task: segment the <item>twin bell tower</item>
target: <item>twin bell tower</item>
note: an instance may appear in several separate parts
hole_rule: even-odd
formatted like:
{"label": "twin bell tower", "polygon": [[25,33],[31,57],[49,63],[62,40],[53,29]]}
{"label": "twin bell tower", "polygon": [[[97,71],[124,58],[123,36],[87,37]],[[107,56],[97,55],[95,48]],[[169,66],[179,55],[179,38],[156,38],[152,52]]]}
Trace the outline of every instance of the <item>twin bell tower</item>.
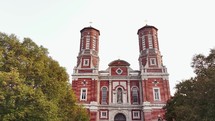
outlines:
{"label": "twin bell tower", "polygon": [[77,58],[77,64],[74,69],[72,76],[72,88],[77,98],[78,102],[84,106],[88,110],[90,117],[90,121],[156,121],[163,118],[165,112],[162,108],[170,97],[169,79],[169,75],[166,68],[163,64],[162,57],[159,47],[158,34],[158,29],[153,26],[145,25],[137,31],[138,39],[136,42],[139,46],[139,70],[133,70],[128,62],[124,60],[116,59],[109,63],[106,70],[99,70],[99,40],[100,32],[98,29],[91,27],[86,27],[81,30],[80,43],[80,49]]}

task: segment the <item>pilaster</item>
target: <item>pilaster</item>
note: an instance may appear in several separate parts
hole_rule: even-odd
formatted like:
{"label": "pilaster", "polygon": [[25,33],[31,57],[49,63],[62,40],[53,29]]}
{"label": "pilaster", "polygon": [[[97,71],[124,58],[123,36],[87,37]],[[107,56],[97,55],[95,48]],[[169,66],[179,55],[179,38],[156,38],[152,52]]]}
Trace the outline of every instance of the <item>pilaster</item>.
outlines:
{"label": "pilaster", "polygon": [[131,102],[131,97],[130,84],[130,77],[127,82],[128,82],[128,103],[130,106]]}
{"label": "pilaster", "polygon": [[109,94],[109,104],[113,103],[112,102],[112,80],[110,78],[109,83],[109,92],[108,90]]}

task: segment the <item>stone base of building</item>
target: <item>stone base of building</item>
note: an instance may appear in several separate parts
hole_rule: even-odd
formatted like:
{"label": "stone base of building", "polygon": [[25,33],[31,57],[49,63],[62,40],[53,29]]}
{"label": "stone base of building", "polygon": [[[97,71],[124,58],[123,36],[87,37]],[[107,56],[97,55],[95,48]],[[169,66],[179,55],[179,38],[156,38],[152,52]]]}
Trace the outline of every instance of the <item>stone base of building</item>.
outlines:
{"label": "stone base of building", "polygon": [[146,102],[142,104],[144,105],[97,105],[99,106],[93,105],[85,105],[89,112],[90,117],[90,121],[158,121],[158,119],[163,119],[164,117],[164,110],[161,108],[165,105],[163,104],[157,105],[153,105],[147,102]]}

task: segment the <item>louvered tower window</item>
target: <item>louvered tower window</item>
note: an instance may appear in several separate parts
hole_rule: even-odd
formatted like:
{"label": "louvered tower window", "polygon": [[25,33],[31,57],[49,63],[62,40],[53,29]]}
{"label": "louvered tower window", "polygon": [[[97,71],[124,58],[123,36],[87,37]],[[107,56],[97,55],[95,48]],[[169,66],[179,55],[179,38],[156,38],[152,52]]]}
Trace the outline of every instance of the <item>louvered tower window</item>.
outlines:
{"label": "louvered tower window", "polygon": [[151,49],[153,48],[152,38],[152,35],[150,33],[148,36],[149,49]]}
{"label": "louvered tower window", "polygon": [[145,36],[142,36],[142,47],[144,51],[146,47],[145,42]]}
{"label": "louvered tower window", "polygon": [[97,49],[96,48],[96,37],[94,35],[93,40],[93,50]]}
{"label": "louvered tower window", "polygon": [[84,37],[82,37],[81,40],[81,52],[84,48]]}
{"label": "louvered tower window", "polygon": [[89,34],[86,38],[86,49],[90,49],[90,37]]}

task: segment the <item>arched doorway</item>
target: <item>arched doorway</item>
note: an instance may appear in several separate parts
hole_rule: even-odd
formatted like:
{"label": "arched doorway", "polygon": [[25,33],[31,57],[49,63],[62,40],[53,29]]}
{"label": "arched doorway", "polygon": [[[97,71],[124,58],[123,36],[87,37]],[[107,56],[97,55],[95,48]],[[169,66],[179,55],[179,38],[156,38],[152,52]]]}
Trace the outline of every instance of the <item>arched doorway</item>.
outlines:
{"label": "arched doorway", "polygon": [[124,114],[120,113],[119,113],[115,115],[114,120],[115,121],[126,121],[126,118]]}

